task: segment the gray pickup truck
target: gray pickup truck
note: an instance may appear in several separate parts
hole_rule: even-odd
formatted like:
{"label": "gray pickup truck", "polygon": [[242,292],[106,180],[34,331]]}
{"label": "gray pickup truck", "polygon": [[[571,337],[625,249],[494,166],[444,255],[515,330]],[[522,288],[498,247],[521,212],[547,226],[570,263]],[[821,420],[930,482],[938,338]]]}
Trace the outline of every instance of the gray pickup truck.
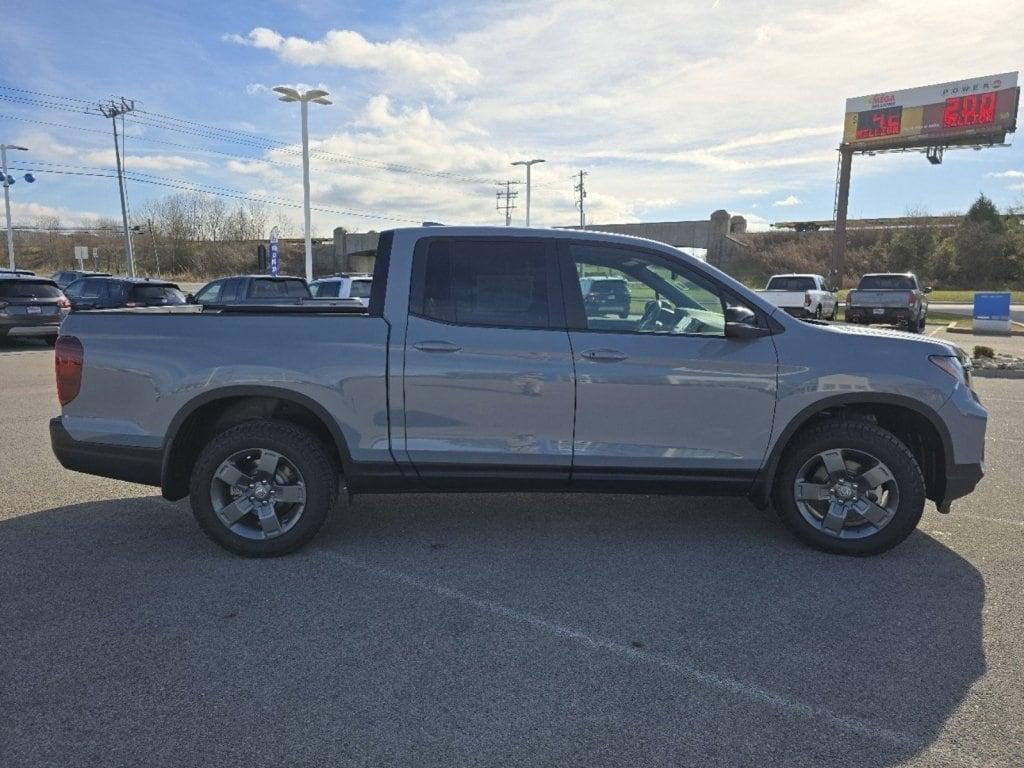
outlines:
{"label": "gray pickup truck", "polygon": [[849,322],[860,324],[884,324],[901,326],[912,333],[922,332],[925,328],[928,308],[927,294],[931,292],[931,287],[921,287],[917,277],[912,273],[877,273],[863,275],[857,287],[848,293],[845,319]]}
{"label": "gray pickup truck", "polygon": [[[65,468],[157,486],[171,500],[189,496],[199,525],[222,546],[241,555],[270,557],[294,550],[316,534],[336,500],[340,481],[350,494],[411,491],[581,491],[746,496],[762,509],[773,502],[784,524],[803,541],[827,551],[860,555],[882,552],[904,539],[916,526],[928,497],[944,512],[982,478],[986,412],[971,389],[969,361],[956,347],[921,337],[796,320],[719,271],[664,244],[628,237],[577,231],[426,226],[381,233],[369,306],[256,306],[74,313],[64,323],[55,356],[60,416],[50,422],[53,451]],[[621,276],[644,309],[625,318],[589,310],[580,288],[582,276]]]}

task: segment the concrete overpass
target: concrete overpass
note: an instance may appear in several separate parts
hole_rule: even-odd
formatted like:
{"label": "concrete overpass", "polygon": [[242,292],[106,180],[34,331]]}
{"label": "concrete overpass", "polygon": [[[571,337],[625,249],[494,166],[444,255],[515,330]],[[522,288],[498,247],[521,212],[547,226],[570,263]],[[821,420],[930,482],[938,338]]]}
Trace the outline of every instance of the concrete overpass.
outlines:
{"label": "concrete overpass", "polygon": [[[654,240],[679,248],[697,248],[706,250],[708,263],[727,270],[732,261],[749,249],[749,245],[734,236],[746,233],[746,221],[742,216],[729,214],[726,210],[716,210],[706,220],[596,224],[587,226],[585,230],[630,235]],[[332,241],[317,248],[314,255],[317,275],[335,272],[372,272],[379,236],[377,232],[349,233],[337,227]],[[579,229],[577,226],[564,229]]]}

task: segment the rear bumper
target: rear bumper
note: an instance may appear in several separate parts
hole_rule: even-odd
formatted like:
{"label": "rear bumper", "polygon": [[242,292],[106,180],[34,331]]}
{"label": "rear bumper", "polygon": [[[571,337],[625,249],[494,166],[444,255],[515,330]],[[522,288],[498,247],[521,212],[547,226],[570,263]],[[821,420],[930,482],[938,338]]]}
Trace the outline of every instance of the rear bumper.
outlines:
{"label": "rear bumper", "polygon": [[153,486],[160,486],[163,454],[162,449],[151,449],[74,440],[64,427],[60,417],[54,417],[50,422],[51,446],[54,454],[63,467],[74,471]]}
{"label": "rear bumper", "polygon": [[8,317],[0,319],[0,336],[20,337],[31,336],[50,336],[58,334],[63,316],[47,316],[40,318],[17,317],[17,318]]}
{"label": "rear bumper", "polygon": [[876,314],[875,308],[869,307],[847,306],[845,315],[847,322],[858,322],[866,324],[900,324],[905,323],[916,316],[916,311],[908,307],[887,307],[877,308],[883,311]]}

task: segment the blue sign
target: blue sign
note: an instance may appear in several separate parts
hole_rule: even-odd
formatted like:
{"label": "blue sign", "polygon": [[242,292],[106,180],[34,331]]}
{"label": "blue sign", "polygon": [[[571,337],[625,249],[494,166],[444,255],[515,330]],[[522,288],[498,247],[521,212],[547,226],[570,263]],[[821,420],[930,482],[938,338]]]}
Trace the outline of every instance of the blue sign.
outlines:
{"label": "blue sign", "polygon": [[279,272],[278,243],[278,228],[274,227],[271,232],[269,247],[269,271],[272,276],[277,276]]}
{"label": "blue sign", "polygon": [[1010,321],[1011,294],[1007,292],[997,293],[974,293],[973,319],[987,320]]}

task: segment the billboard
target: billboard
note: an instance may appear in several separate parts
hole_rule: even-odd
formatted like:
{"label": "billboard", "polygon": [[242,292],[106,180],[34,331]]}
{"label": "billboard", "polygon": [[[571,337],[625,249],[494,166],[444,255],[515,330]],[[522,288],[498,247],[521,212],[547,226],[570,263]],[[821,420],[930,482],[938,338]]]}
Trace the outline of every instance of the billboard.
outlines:
{"label": "billboard", "polygon": [[844,126],[843,145],[856,150],[871,150],[1001,143],[1007,134],[1015,130],[1019,99],[1018,72],[1011,72],[847,99]]}

